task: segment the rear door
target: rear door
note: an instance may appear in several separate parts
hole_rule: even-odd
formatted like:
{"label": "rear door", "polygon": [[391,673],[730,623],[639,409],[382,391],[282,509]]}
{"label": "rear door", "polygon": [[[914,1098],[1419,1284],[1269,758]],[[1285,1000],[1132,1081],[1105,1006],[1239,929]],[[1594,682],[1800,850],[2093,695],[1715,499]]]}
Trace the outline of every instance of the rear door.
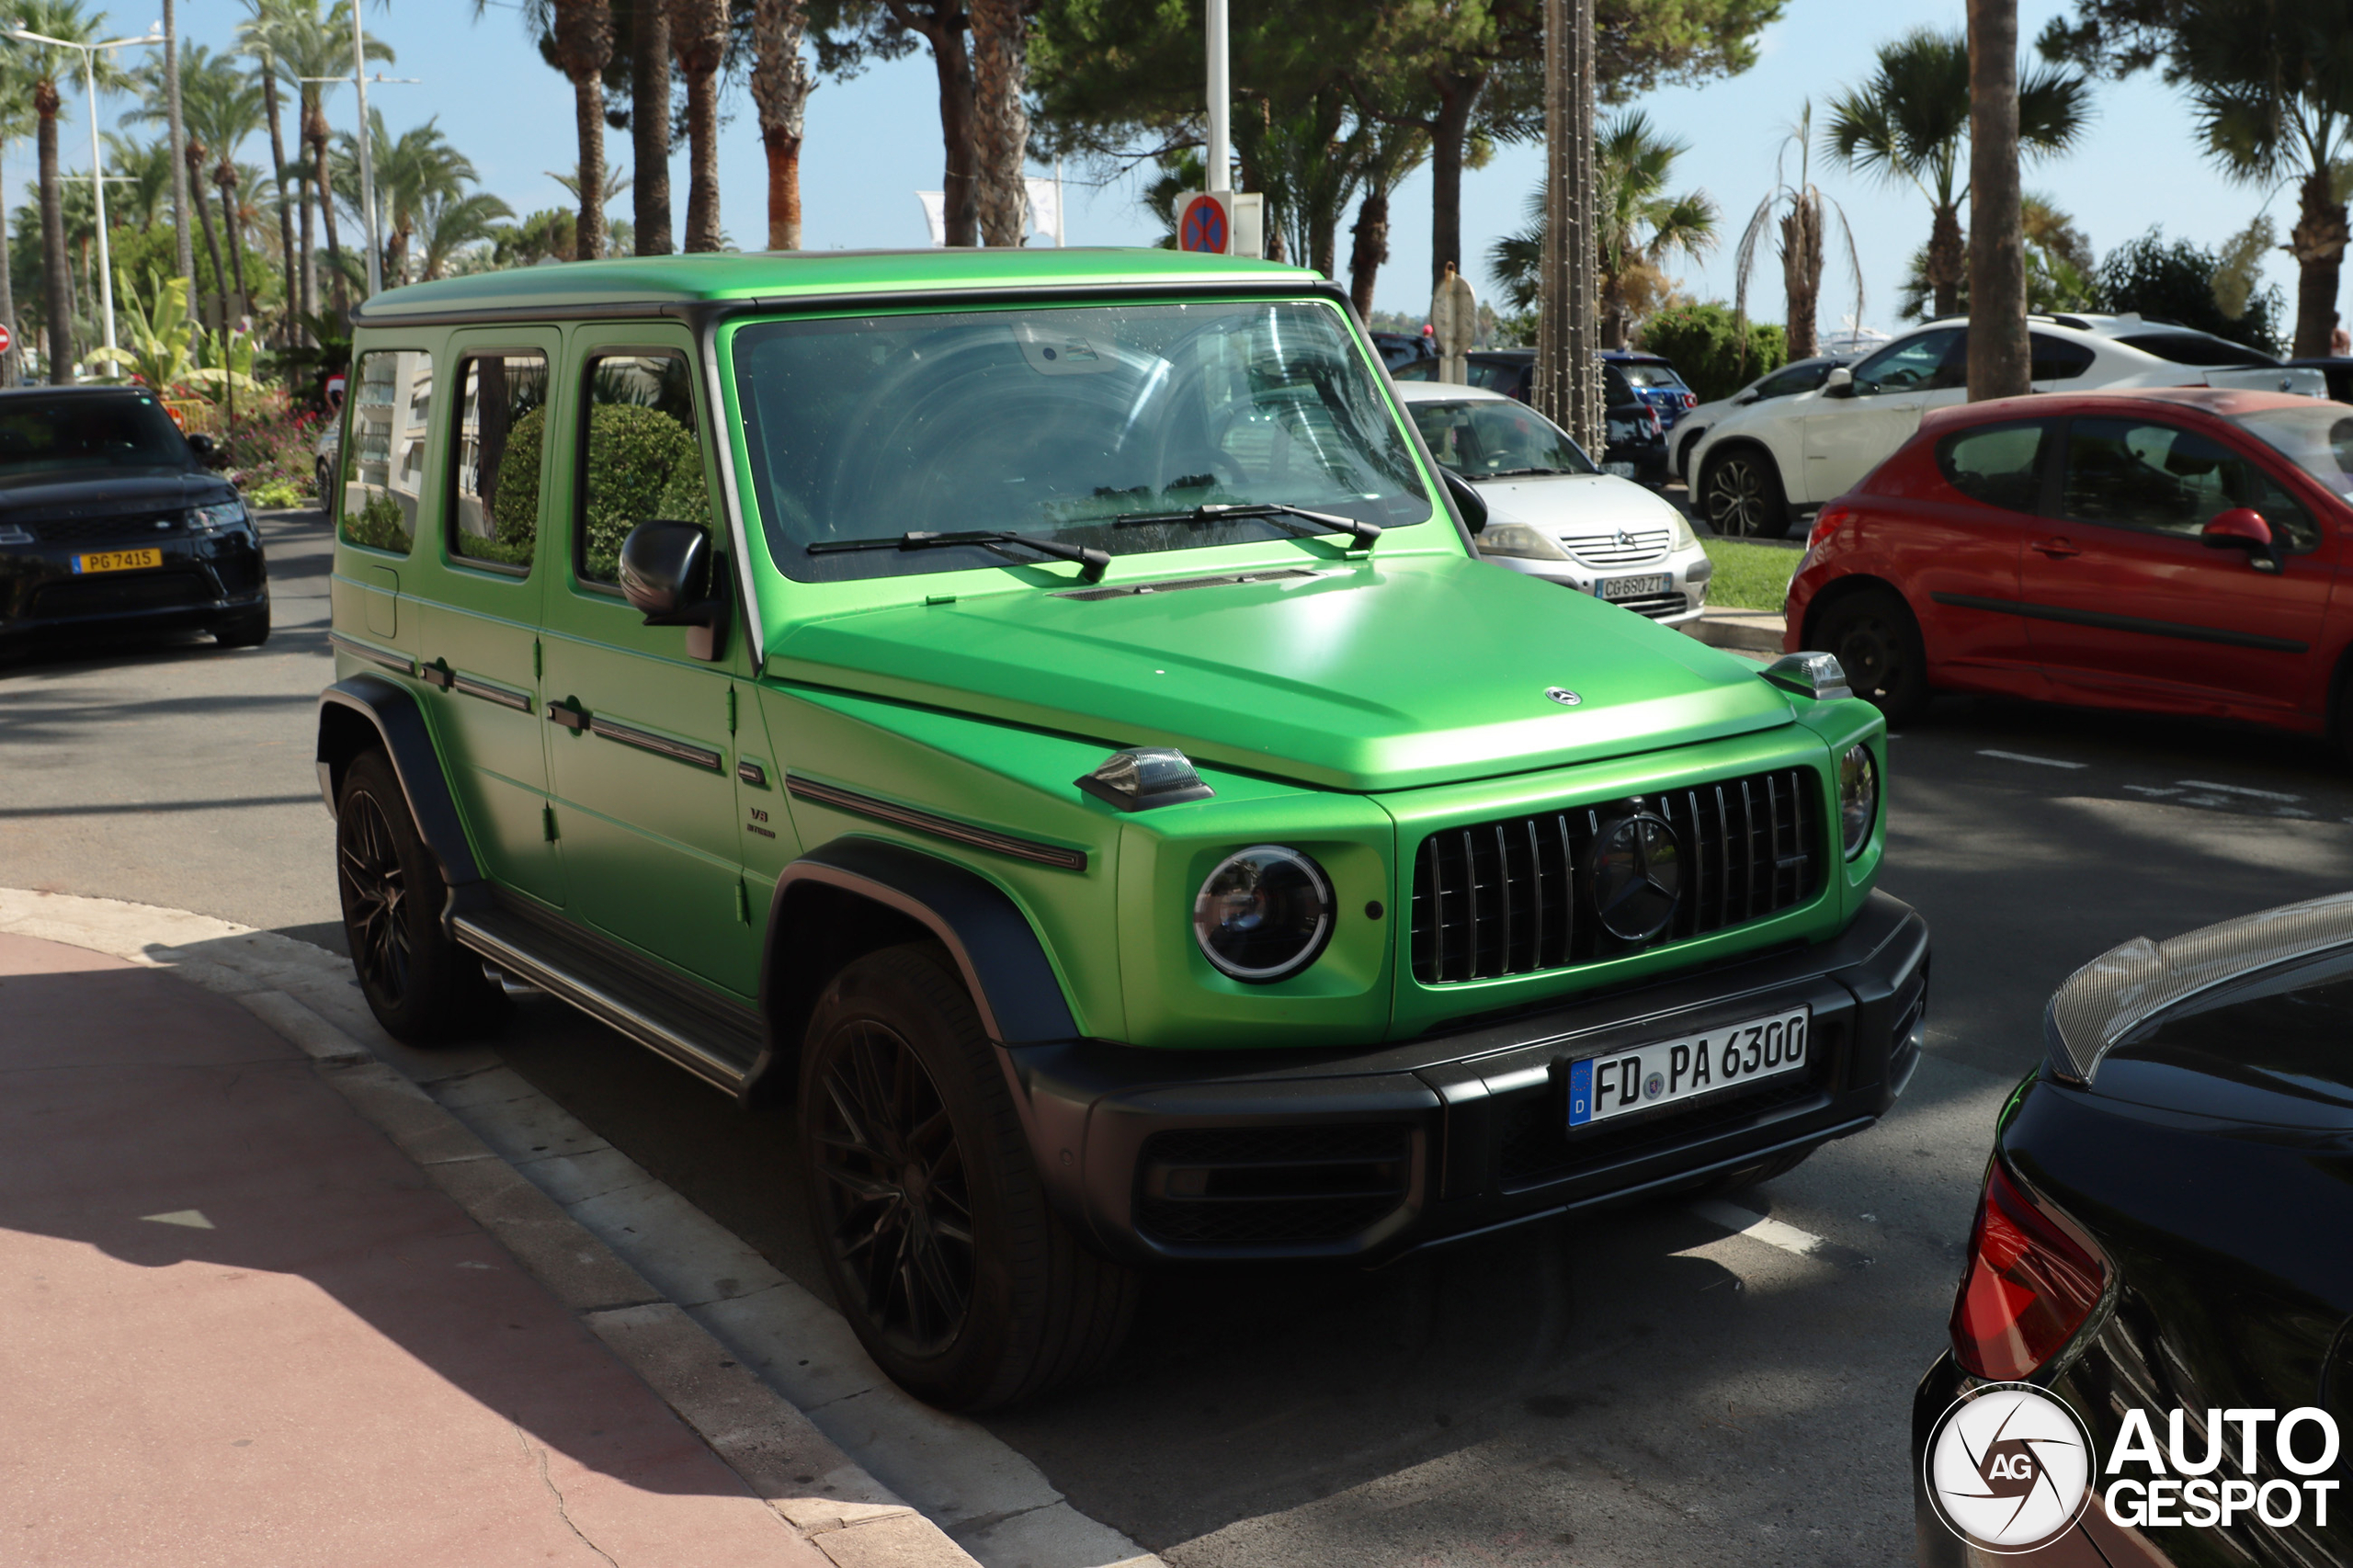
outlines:
{"label": "rear door", "polygon": [[[2030,532],[2020,571],[2036,655],[2053,681],[2121,699],[2165,707],[2235,705],[2284,711],[2302,706],[2313,684],[2312,663],[2335,570],[2336,547],[2263,462],[2212,436],[2153,417],[2073,418],[2066,433],[2057,515]],[[2236,506],[2252,506],[2270,522],[2286,555],[2284,571],[2256,571],[2245,552],[2203,547],[2199,534],[2213,517]]]}
{"label": "rear door", "polygon": [[1963,329],[1946,328],[1921,333],[1890,345],[1856,366],[1847,395],[1818,397],[1803,416],[1803,474],[1790,476],[1801,490],[1790,499],[1808,506],[1825,502],[1846,493],[1914,434],[1927,408],[1961,403],[1966,397],[1966,340]]}

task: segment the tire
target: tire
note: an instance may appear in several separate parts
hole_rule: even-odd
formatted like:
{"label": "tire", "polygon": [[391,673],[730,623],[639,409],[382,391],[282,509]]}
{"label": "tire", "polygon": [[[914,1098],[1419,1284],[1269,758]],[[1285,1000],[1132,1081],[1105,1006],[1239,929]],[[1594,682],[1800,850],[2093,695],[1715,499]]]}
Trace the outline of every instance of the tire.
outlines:
{"label": "tire", "polygon": [[1924,643],[1915,619],[1900,595],[1888,588],[1870,588],[1839,598],[1816,617],[1808,644],[1836,655],[1855,694],[1876,704],[1892,725],[1914,717],[1925,707],[1930,694]]}
{"label": "tire", "polygon": [[1730,538],[1779,539],[1786,536],[1790,523],[1782,483],[1772,457],[1758,449],[1744,446],[1711,457],[1706,465],[1697,498],[1697,509],[1719,535]]}
{"label": "tire", "polygon": [[440,917],[448,893],[433,857],[421,839],[391,763],[381,751],[369,750],[349,764],[338,800],[336,833],[337,880],[347,940],[364,996],[380,1023],[395,1038],[417,1046],[489,1034],[504,1022],[511,1006],[501,986],[486,978],[481,960],[446,936]]}
{"label": "tire", "polygon": [[260,646],[267,641],[271,631],[271,613],[269,604],[266,602],[256,608],[224,619],[211,629],[216,645],[228,649]]}
{"label": "tire", "polygon": [[872,951],[843,968],[818,1000],[804,1040],[797,1111],[814,1236],[840,1306],[870,1355],[904,1389],[945,1410],[979,1411],[1029,1399],[1098,1369],[1120,1348],[1134,1310],[1137,1276],[1090,1253],[1051,1209],[995,1052],[963,984],[942,950],[926,942]]}

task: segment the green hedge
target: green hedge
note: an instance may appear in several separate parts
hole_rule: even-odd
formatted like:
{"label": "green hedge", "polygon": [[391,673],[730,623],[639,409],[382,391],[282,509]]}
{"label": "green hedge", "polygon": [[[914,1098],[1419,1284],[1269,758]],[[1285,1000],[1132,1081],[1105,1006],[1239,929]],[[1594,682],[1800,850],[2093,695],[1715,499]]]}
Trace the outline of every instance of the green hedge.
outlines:
{"label": "green hedge", "polygon": [[1749,322],[1747,353],[1742,357],[1733,310],[1721,301],[1664,308],[1646,321],[1640,335],[1642,349],[1670,360],[1702,403],[1728,397],[1750,381],[1780,367],[1788,358],[1783,327]]}
{"label": "green hedge", "polygon": [[[655,408],[626,404],[598,404],[592,409],[589,424],[584,575],[597,582],[616,580],[620,542],[637,523],[656,518],[710,524],[710,514],[701,461],[693,435],[673,416]],[[528,561],[535,531],[546,410],[530,412],[511,429],[500,466],[494,513],[501,548],[513,547]]]}

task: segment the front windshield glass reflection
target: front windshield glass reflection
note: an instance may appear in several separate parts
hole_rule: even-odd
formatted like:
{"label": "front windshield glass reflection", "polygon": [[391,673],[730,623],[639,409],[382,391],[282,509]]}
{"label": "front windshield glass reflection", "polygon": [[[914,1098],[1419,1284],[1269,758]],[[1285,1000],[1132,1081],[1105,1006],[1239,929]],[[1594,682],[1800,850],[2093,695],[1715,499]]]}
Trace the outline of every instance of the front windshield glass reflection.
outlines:
{"label": "front windshield glass reflection", "polygon": [[1433,507],[1384,393],[1336,311],[1312,302],[1123,305],[1096,308],[983,312],[757,324],[737,333],[732,351],[760,514],[776,563],[795,579],[826,581],[1040,562],[1044,558],[1017,544],[811,553],[810,546],[927,532],[1005,530],[1127,555],[1299,535],[1300,527],[1267,517],[1134,525],[1120,517],[1275,502],[1393,528],[1428,521]]}
{"label": "front windshield glass reflection", "polygon": [[1448,402],[1413,402],[1407,406],[1425,441],[1439,464],[1468,478],[1485,479],[1518,475],[1588,474],[1597,472],[1591,460],[1566,434],[1529,408],[1512,400],[1500,398]]}
{"label": "front windshield glass reflection", "polygon": [[114,396],[72,393],[52,397],[20,395],[0,405],[0,478],[76,471],[134,468],[188,469],[194,466],[189,450],[168,415],[152,395],[142,392]]}
{"label": "front windshield glass reflection", "polygon": [[2340,403],[2316,401],[2307,405],[2268,409],[2235,416],[2236,423],[2290,459],[2336,495],[2353,499],[2353,409]]}

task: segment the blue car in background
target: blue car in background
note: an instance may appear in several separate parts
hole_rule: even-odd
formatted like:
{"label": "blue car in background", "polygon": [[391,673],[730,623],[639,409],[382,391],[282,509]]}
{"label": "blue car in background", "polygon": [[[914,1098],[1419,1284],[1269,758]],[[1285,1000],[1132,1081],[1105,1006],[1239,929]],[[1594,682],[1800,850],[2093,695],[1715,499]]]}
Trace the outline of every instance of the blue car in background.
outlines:
{"label": "blue car in background", "polygon": [[1656,356],[1627,350],[1604,350],[1597,358],[1619,369],[1641,402],[1656,411],[1662,428],[1671,429],[1683,414],[1699,402],[1669,361]]}

